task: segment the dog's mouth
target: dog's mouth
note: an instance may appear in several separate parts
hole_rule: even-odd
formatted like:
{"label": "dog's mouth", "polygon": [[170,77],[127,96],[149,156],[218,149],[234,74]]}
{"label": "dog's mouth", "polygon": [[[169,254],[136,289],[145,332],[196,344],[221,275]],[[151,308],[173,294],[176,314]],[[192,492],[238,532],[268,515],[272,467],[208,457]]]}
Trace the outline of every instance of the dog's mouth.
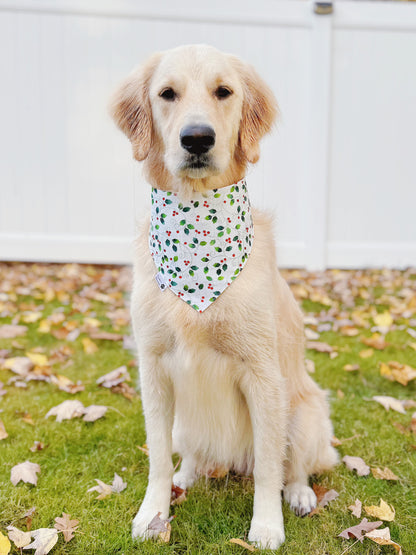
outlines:
{"label": "dog's mouth", "polygon": [[197,178],[205,177],[209,175],[213,175],[218,173],[219,171],[215,164],[213,162],[212,157],[207,154],[195,155],[197,154],[189,154],[182,162],[179,167],[178,170],[179,175]]}

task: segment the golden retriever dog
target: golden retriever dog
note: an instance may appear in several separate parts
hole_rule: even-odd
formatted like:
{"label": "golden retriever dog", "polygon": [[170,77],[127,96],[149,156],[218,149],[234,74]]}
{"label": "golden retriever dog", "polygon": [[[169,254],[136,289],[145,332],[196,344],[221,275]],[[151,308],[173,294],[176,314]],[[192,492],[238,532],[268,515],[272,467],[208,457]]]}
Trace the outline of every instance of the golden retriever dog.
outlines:
{"label": "golden retriever dog", "polygon": [[[281,493],[297,515],[305,515],[316,506],[316,496],[308,484],[308,476],[332,468],[338,457],[330,443],[332,432],[326,396],[305,371],[303,317],[294,298],[277,268],[271,218],[263,213],[251,210],[244,181],[247,165],[259,159],[259,140],[270,130],[278,110],[273,94],[254,69],[237,58],[205,45],[190,45],[155,54],[124,81],[111,101],[111,114],[131,142],[135,159],[142,161],[153,199],[151,221],[145,221],[136,243],[131,311],[139,362],[140,382],[150,464],[147,492],[133,522],[132,537],[143,540],[158,534],[147,526],[159,512],[164,520],[169,514],[172,483],[188,490],[199,476],[220,468],[253,475],[255,493],[252,519],[248,539],[259,547],[275,549],[285,540]],[[182,459],[180,470],[174,474],[172,452],[179,453]]]}

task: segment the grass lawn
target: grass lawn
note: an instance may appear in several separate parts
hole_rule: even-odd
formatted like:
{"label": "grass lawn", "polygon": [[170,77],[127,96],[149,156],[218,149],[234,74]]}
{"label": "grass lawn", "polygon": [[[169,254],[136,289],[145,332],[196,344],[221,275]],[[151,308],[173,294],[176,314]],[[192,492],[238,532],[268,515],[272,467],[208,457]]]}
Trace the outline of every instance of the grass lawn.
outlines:
{"label": "grass lawn", "polygon": [[[253,480],[232,475],[219,479],[201,478],[182,504],[174,507],[170,543],[132,543],[129,526],[145,493],[148,465],[147,455],[137,448],[146,442],[139,394],[132,397],[129,388],[108,389],[95,384],[99,377],[125,364],[134,384],[138,375],[133,355],[121,338],[99,339],[102,331],[129,336],[126,294],[129,288],[129,272],[125,269],[95,266],[0,264],[0,378],[7,393],[0,395],[0,418],[9,437],[0,440],[0,532],[6,535],[9,524],[22,530],[54,527],[54,519],[65,512],[80,523],[73,539],[66,544],[61,534],[51,553],[56,554],[234,554],[249,553],[244,548],[228,543],[231,538],[247,539],[252,508]],[[312,482],[337,491],[339,496],[313,517],[297,518],[284,503],[286,542],[278,553],[321,555],[396,553],[391,546],[382,547],[367,539],[362,542],[337,537],[343,529],[358,524],[363,517],[376,520],[364,512],[364,506],[378,505],[381,498],[396,509],[394,521],[382,523],[390,528],[391,537],[408,555],[416,553],[416,422],[412,423],[413,406],[402,413],[385,409],[371,397],[384,394],[402,400],[415,400],[415,386],[410,369],[387,364],[390,360],[416,368],[416,270],[348,272],[332,271],[317,274],[295,271],[284,272],[307,317],[308,341],[327,343],[333,352],[318,352],[312,342],[306,356],[315,363],[314,379],[329,392],[335,436],[341,441],[338,448],[341,458],[346,455],[362,457],[371,468],[389,468],[400,480],[379,480],[371,475],[360,477],[341,463],[332,473],[314,477]],[[104,417],[90,423],[78,418],[58,422],[45,414],[53,407],[69,399],[109,407]],[[10,482],[11,468],[27,460],[40,466],[37,485]],[[97,478],[110,485],[116,472],[127,485],[125,490],[97,501],[97,492],[88,492]],[[26,376],[6,368],[14,357],[29,357],[35,363]],[[1,338],[4,324],[25,326],[16,337]],[[358,498],[363,504],[363,514],[359,520],[348,508]],[[73,389],[79,380],[84,390],[71,394],[61,388]],[[34,452],[29,450],[37,440],[46,447]],[[33,522],[23,515],[34,506]],[[22,553],[14,545],[9,553]],[[356,370],[344,370],[348,363]],[[374,346],[363,344],[365,337]]]}

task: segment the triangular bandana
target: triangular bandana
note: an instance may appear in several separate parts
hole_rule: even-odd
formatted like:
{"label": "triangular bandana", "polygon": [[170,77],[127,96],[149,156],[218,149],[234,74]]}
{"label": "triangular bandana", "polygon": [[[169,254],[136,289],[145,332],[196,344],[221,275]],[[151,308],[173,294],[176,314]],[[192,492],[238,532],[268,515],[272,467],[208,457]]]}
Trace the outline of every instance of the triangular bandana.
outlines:
{"label": "triangular bandana", "polygon": [[208,308],[239,274],[243,268],[251,251],[253,236],[253,225],[250,206],[245,179],[235,184],[203,193],[194,192],[191,199],[183,200],[174,192],[152,189],[152,199],[151,222],[149,236],[149,247],[158,272],[156,279],[162,290],[168,287],[179,297],[201,313]]}

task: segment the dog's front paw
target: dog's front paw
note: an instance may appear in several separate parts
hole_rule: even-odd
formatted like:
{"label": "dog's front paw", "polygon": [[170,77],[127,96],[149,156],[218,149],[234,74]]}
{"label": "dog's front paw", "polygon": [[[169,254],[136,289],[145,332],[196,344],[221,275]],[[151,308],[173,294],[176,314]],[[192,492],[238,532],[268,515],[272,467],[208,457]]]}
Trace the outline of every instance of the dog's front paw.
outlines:
{"label": "dog's front paw", "polygon": [[144,541],[149,539],[153,539],[157,538],[161,530],[156,527],[149,527],[153,519],[159,514],[159,518],[163,520],[163,519],[167,518],[167,515],[163,515],[161,512],[154,509],[147,509],[141,508],[136,515],[133,521],[132,526],[132,537],[137,540]]}
{"label": "dog's front paw", "polygon": [[284,499],[289,503],[290,507],[295,513],[298,516],[304,516],[316,508],[317,502],[316,496],[313,490],[309,486],[295,482],[287,485],[284,489]]}
{"label": "dog's front paw", "polygon": [[261,523],[253,520],[250,529],[248,537],[249,541],[255,544],[259,549],[270,549],[275,550],[284,542],[285,538],[284,528],[282,524],[272,523]]}

